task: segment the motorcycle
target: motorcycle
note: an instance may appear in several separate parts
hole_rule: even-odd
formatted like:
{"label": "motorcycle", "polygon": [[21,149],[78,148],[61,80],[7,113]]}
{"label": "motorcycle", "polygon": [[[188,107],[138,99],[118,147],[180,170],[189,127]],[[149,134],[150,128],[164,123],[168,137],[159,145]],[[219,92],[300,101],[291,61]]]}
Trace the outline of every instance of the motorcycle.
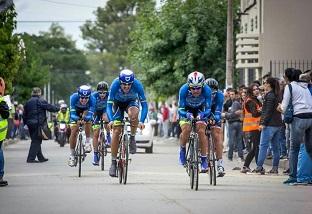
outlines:
{"label": "motorcycle", "polygon": [[64,146],[67,141],[67,126],[65,122],[60,122],[58,125],[58,142],[60,145],[60,147],[64,147]]}

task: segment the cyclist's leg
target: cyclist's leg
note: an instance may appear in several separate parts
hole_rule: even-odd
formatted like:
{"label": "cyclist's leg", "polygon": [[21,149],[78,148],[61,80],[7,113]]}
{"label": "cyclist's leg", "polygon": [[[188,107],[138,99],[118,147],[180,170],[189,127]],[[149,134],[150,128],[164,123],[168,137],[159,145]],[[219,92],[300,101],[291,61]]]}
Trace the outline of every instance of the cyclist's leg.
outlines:
{"label": "cyclist's leg", "polygon": [[75,160],[74,156],[76,144],[77,139],[78,127],[76,123],[77,122],[71,122],[70,126],[71,132],[69,140],[70,146],[70,154],[68,162],[69,167],[70,166],[74,166],[75,164]]}
{"label": "cyclist's leg", "polygon": [[109,122],[108,117],[106,113],[103,114],[103,119],[105,123],[106,121],[106,124],[104,124],[104,127],[106,131],[106,135],[107,143],[110,144],[111,144],[111,138],[110,131],[108,127],[108,124],[107,123]]}
{"label": "cyclist's leg", "polygon": [[223,156],[223,144],[222,139],[221,124],[215,124],[217,125],[212,128],[212,137],[215,143],[216,151],[216,158],[218,162],[217,163],[218,172],[219,176],[222,176],[224,173],[224,168],[222,154]]}
{"label": "cyclist's leg", "polygon": [[185,165],[186,163],[186,145],[190,135],[191,130],[191,126],[189,120],[188,122],[186,118],[181,118],[179,124],[181,128],[180,141],[180,145],[179,160],[181,165]]}
{"label": "cyclist's leg", "polygon": [[196,124],[196,130],[198,134],[199,138],[200,145],[201,161],[201,171],[203,172],[207,172],[208,170],[208,162],[207,158],[208,150],[208,139],[205,133],[206,126],[206,122],[204,121],[198,121]]}
{"label": "cyclist's leg", "polygon": [[98,148],[99,144],[98,140],[99,134],[99,125],[97,120],[95,120],[93,126],[92,125],[93,135],[93,149],[94,153],[93,160],[92,164],[94,165],[98,165],[99,163],[99,153]]}
{"label": "cyclist's leg", "polygon": [[138,125],[139,121],[138,118],[139,112],[139,108],[136,106],[133,105],[129,107],[127,112],[128,112],[129,117],[131,126],[131,135],[135,136],[136,132]]}
{"label": "cyclist's leg", "polygon": [[130,102],[128,106],[127,111],[129,117],[130,123],[131,128],[130,139],[129,149],[131,154],[135,154],[136,152],[136,145],[135,136],[139,121],[138,119],[139,109],[138,104],[135,102]]}
{"label": "cyclist's leg", "polygon": [[122,122],[121,122],[123,119],[123,110],[121,110],[117,105],[116,107],[117,109],[115,110],[114,115],[114,119],[113,130],[111,146],[111,157],[112,161],[111,166],[109,170],[109,175],[112,177],[116,177],[117,175],[117,171],[116,173],[117,167],[117,156],[119,143],[119,139],[122,131]]}
{"label": "cyclist's leg", "polygon": [[91,144],[91,131],[92,123],[89,121],[85,123],[85,133],[86,137],[85,148],[85,152],[87,153],[91,152],[92,149]]}

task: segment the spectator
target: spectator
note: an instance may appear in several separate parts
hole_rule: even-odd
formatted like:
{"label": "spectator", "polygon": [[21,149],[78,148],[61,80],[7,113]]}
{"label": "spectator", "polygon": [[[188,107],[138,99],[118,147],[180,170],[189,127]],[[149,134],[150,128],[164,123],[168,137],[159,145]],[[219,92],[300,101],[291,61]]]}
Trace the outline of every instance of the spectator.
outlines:
{"label": "spectator", "polygon": [[289,102],[292,102],[293,108],[294,109],[293,116],[293,120],[290,125],[290,144],[289,161],[290,171],[289,178],[283,183],[288,184],[297,182],[297,172],[298,156],[300,148],[300,144],[304,142],[306,149],[307,153],[312,157],[312,97],[310,92],[308,88],[308,83],[299,81],[299,77],[302,71],[291,68],[285,69],[285,77],[289,81],[292,88],[292,100],[290,100],[290,95],[289,84],[285,88],[283,100],[281,107],[282,112],[285,112]]}
{"label": "spectator", "polygon": [[[35,87],[32,91],[32,97],[26,102],[24,110],[24,121],[28,128],[31,138],[31,144],[28,155],[27,160],[28,163],[44,162],[49,160],[43,156],[41,148],[42,141],[42,137],[40,127],[42,127],[47,121],[46,115],[46,111],[55,112],[59,110],[56,106],[50,104],[45,100],[41,96],[41,88]],[[37,156],[38,160],[35,160]]]}
{"label": "spectator", "polygon": [[10,112],[9,113],[9,108],[7,104],[4,100],[3,95],[4,97],[5,88],[5,84],[4,80],[0,77],[0,187],[9,185],[8,184],[8,182],[4,180],[3,181],[4,171],[4,159],[2,147],[2,144],[6,137],[7,132],[8,128],[8,122],[7,120],[9,116]]}
{"label": "spectator", "polygon": [[271,144],[273,153],[273,166],[269,173],[278,174],[278,170],[280,154],[279,147],[279,141],[281,132],[281,128],[283,124],[282,122],[281,113],[277,109],[278,104],[280,99],[279,97],[280,91],[279,83],[277,79],[270,77],[264,83],[265,92],[267,92],[264,98],[260,122],[260,126],[261,132],[259,152],[257,164],[257,168],[255,170],[256,173],[265,174],[265,170],[263,167],[264,161],[267,155],[267,151],[270,143]]}
{"label": "spectator", "polygon": [[242,139],[242,128],[241,113],[236,113],[242,110],[242,107],[240,103],[236,98],[237,94],[238,94],[237,91],[231,91],[230,93],[230,97],[232,104],[227,113],[222,113],[223,117],[227,120],[228,124],[229,136],[229,140],[228,144],[229,144],[228,158],[231,162],[233,159],[233,155],[234,147],[236,147],[238,151],[238,155],[241,159],[243,162],[244,158],[243,156]]}
{"label": "spectator", "polygon": [[168,138],[166,137],[168,137],[169,125],[169,118],[170,114],[169,116],[170,113],[169,108],[164,104],[162,104],[161,109],[162,118],[163,130],[164,137]]}
{"label": "spectator", "polygon": [[259,90],[259,86],[255,83],[250,85],[247,92],[247,98],[243,106],[243,112],[244,116],[243,123],[243,129],[244,133],[246,133],[250,149],[249,152],[246,157],[243,168],[241,172],[244,173],[249,172],[251,171],[249,166],[254,157],[257,163],[259,150],[260,134],[260,120],[262,104],[257,98],[260,92]]}

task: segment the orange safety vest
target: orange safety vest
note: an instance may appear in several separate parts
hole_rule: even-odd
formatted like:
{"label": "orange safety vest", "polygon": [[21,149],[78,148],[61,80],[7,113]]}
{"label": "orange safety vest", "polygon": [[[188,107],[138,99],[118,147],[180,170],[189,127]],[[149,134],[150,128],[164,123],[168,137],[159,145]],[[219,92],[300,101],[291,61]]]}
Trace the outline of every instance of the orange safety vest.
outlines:
{"label": "orange safety vest", "polygon": [[[243,122],[243,132],[246,132],[260,130],[259,123],[260,125],[260,117],[252,117],[252,115],[251,113],[247,111],[246,106],[245,104],[252,99],[248,98],[247,99],[244,103],[243,114],[244,115]],[[256,103],[257,107],[255,108],[259,109],[260,107],[260,105]]]}

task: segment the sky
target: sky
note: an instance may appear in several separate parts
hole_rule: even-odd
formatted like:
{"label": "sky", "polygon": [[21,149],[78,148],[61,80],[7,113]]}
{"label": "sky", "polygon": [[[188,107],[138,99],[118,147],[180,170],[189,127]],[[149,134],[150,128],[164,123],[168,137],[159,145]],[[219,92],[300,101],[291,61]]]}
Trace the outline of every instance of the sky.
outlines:
{"label": "sky", "polygon": [[78,49],[85,49],[84,45],[86,42],[82,40],[82,35],[79,27],[83,25],[86,20],[95,20],[95,16],[93,13],[97,7],[104,7],[108,0],[39,0],[14,0],[15,5],[17,14],[17,27],[16,32],[19,33],[26,32],[30,34],[39,34],[40,31],[47,31],[51,25],[52,21],[66,21],[64,22],[59,22],[60,26],[64,27],[66,35],[71,35],[76,42]]}

